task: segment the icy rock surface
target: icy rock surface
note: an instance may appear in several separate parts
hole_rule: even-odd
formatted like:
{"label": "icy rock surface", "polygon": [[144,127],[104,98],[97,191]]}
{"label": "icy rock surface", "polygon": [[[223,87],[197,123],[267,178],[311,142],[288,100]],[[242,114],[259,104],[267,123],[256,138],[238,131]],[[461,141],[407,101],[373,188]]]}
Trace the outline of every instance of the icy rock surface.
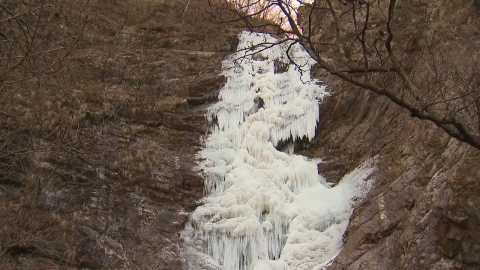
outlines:
{"label": "icy rock surface", "polygon": [[209,108],[208,116],[213,126],[204,148],[199,154],[202,161],[199,166],[205,177],[205,188],[207,195],[203,204],[192,214],[183,234],[185,263],[188,269],[305,269],[320,268],[337,255],[342,246],[342,236],[346,228],[356,200],[364,196],[371,181],[366,181],[373,171],[371,164],[367,162],[349,174],[335,187],[331,188],[317,171],[317,163],[322,161],[309,160],[305,157],[277,150],[276,145],[281,141],[313,138],[319,117],[319,103],[327,94],[324,87],[319,86],[319,82],[310,78],[309,68],[315,63],[300,46],[278,40],[266,34],[244,32],[240,36],[238,52],[229,56],[223,63],[223,74],[228,80],[221,90],[218,103]]}

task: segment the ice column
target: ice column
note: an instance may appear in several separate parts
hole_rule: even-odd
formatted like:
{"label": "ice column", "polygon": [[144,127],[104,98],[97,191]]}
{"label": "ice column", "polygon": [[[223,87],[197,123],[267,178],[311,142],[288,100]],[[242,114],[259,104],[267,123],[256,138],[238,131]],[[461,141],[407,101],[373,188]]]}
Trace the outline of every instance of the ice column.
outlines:
{"label": "ice column", "polygon": [[240,36],[238,51],[223,61],[223,74],[227,80],[219,95],[219,102],[209,108],[208,115],[214,125],[203,149],[199,154],[201,161],[199,168],[205,176],[206,197],[203,204],[192,215],[183,234],[185,242],[184,252],[186,264],[190,269],[307,269],[324,264],[338,253],[341,247],[341,238],[347,224],[355,199],[361,197],[368,188],[367,178],[373,172],[369,163],[359,168],[334,188],[329,187],[317,171],[317,162],[301,156],[283,152],[276,149],[277,144],[282,141],[313,138],[319,118],[319,102],[328,94],[319,82],[310,78],[309,68],[315,63],[299,45],[292,45],[290,41],[280,41],[266,34],[244,32]]}

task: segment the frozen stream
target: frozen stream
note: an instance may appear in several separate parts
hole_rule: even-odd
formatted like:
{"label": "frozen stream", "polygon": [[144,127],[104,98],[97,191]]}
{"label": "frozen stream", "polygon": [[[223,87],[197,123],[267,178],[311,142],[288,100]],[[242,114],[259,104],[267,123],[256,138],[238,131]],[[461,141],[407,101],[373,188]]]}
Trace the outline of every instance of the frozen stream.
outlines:
{"label": "frozen stream", "polygon": [[289,55],[297,65],[290,65],[286,53],[291,43],[287,42],[270,48],[258,46],[255,54],[245,49],[257,44],[278,42],[273,37],[263,34],[243,32],[240,36],[239,51],[223,61],[223,73],[227,80],[219,95],[220,101],[209,108],[208,116],[213,126],[204,148],[199,154],[202,161],[199,166],[205,177],[206,198],[203,205],[194,210],[182,236],[185,241],[184,254],[187,269],[319,269],[337,255],[342,246],[342,237],[356,201],[367,193],[371,181],[367,181],[374,168],[367,162],[346,176],[337,186],[331,188],[317,170],[317,164],[322,160],[311,160],[293,153],[293,145],[280,151],[276,149],[277,144],[293,139],[313,139],[319,116],[319,103],[327,94],[324,87],[319,86],[319,82],[310,78],[309,69],[315,63],[299,45],[290,46]]}

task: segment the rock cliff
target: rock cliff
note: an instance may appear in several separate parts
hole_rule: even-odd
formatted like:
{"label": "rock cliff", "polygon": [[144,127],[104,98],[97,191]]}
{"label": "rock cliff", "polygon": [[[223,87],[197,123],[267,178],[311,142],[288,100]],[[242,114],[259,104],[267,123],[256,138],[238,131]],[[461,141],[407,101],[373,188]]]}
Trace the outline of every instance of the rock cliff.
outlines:
{"label": "rock cliff", "polygon": [[[48,151],[33,151],[24,156],[13,172],[0,178],[0,268],[5,269],[182,269],[182,261],[179,255],[179,236],[187,217],[203,195],[203,182],[194,169],[195,154],[207,129],[202,109],[216,99],[216,92],[224,82],[219,75],[221,58],[236,48],[238,31],[211,20],[203,11],[201,1],[191,1],[188,7],[181,1],[155,1],[143,0],[123,1],[91,1],[87,7],[77,1],[56,1],[58,9],[48,17],[67,33],[83,22],[84,14],[90,14],[82,38],[68,59],[68,73],[56,82],[62,86],[54,92],[51,84],[40,84],[34,94],[28,88],[14,88],[16,95],[1,96],[1,111],[20,115],[23,122],[10,116],[2,118],[0,129],[6,133],[14,123],[25,123],[9,142],[13,145],[58,145],[59,138],[68,138],[58,151],[50,147]],[[480,152],[449,137],[430,123],[414,119],[384,98],[355,88],[317,70],[317,75],[330,83],[332,95],[321,106],[321,119],[315,140],[295,145],[298,153],[312,157],[322,157],[326,162],[319,164],[319,171],[333,184],[365,159],[373,157],[377,166],[375,186],[367,198],[360,202],[353,215],[345,237],[345,247],[329,269],[478,269],[480,265]],[[471,3],[449,16],[448,9],[457,10],[447,1],[438,1],[438,6],[431,4],[433,19],[445,21],[432,25],[434,30],[456,25],[474,41],[478,43],[479,17]],[[52,121],[52,129],[34,130],[39,121]],[[48,134],[57,133],[61,126],[64,135],[49,141]]]}
{"label": "rock cliff", "polygon": [[359,203],[352,216],[345,237],[345,246],[330,269],[477,269],[479,264],[478,251],[479,234],[478,195],[480,172],[478,150],[460,143],[450,138],[431,124],[412,119],[409,114],[393,105],[387,99],[364,92],[358,92],[346,86],[335,90],[332,96],[327,99],[322,108],[322,121],[315,140],[304,153],[308,155],[325,157],[327,162],[319,164],[319,171],[329,180],[333,182],[338,181],[339,176],[352,169],[365,159],[371,157],[375,159],[377,168],[374,187],[366,199]]}
{"label": "rock cliff", "polygon": [[[9,102],[4,102],[7,97],[2,95],[2,110],[26,117],[19,119],[2,119],[2,131],[11,132],[7,124],[9,120],[19,124],[30,114],[46,122],[51,121],[52,129],[32,130],[39,121],[14,134],[18,146],[28,145],[30,139],[39,145],[52,146],[46,151],[35,151],[25,156],[22,165],[16,166],[11,174],[2,177],[0,192],[0,269],[182,269],[179,254],[179,235],[189,212],[193,211],[203,194],[203,181],[193,169],[196,152],[207,129],[203,108],[216,99],[216,94],[224,79],[219,75],[222,57],[236,48],[238,31],[220,25],[206,16],[200,2],[192,1],[188,7],[180,1],[103,1],[92,1],[87,5],[78,1],[55,1],[53,8],[45,7],[48,25],[61,25],[59,35],[77,33],[88,14],[82,37],[69,57],[65,59],[66,72],[50,80],[61,85],[53,91],[42,84],[33,95],[20,85],[14,89],[18,94]],[[54,134],[61,129],[67,134],[63,137],[49,138],[47,131]],[[76,155],[67,155],[68,150]]]}
{"label": "rock cliff", "polygon": [[[371,156],[376,160],[376,183],[367,198],[359,203],[352,216],[345,237],[345,247],[328,269],[476,269],[480,268],[479,248],[480,236],[478,232],[480,224],[478,190],[480,186],[480,152],[476,149],[451,138],[431,123],[412,118],[406,110],[394,105],[388,99],[339,81],[318,70],[316,76],[324,78],[331,86],[332,96],[326,100],[321,109],[321,120],[316,137],[304,153],[310,156],[320,156],[326,158],[326,162],[319,165],[319,172],[325,175],[327,179],[334,183],[338,181],[339,177]],[[455,44],[466,50],[448,52],[458,60],[475,55],[480,38],[478,30],[480,18],[476,12],[473,1],[452,2],[448,1],[414,1],[398,3],[398,17],[395,30],[398,35],[415,39],[412,51],[408,49],[406,58],[422,57],[427,50],[435,51],[435,46],[427,41],[433,36],[437,41],[435,45]],[[408,22],[418,18],[416,28]],[[426,17],[414,15],[424,11]],[[298,145],[299,150],[306,147]]]}

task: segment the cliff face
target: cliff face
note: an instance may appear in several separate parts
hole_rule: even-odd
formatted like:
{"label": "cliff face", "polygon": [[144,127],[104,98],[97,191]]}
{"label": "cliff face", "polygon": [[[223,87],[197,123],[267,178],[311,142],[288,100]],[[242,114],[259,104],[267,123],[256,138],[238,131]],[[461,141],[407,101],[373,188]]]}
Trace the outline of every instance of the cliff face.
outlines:
{"label": "cliff face", "polygon": [[393,105],[387,99],[346,87],[334,89],[334,94],[326,100],[322,108],[322,121],[316,138],[309,148],[308,155],[326,157],[327,163],[320,164],[319,172],[323,174],[332,182],[338,181],[338,176],[360,164],[362,160],[373,157],[377,167],[375,184],[367,198],[359,203],[352,216],[345,238],[345,246],[330,269],[477,269],[479,264],[478,249],[480,221],[478,208],[479,202],[478,194],[480,173],[480,156],[477,150],[451,139],[432,125],[412,118],[404,111]]}
{"label": "cliff face", "polygon": [[[331,86],[332,95],[321,106],[321,122],[314,140],[303,153],[309,156],[325,157],[327,162],[319,165],[319,172],[332,182],[338,181],[339,177],[367,159],[373,157],[377,166],[375,186],[366,199],[359,203],[352,216],[345,238],[345,246],[329,269],[476,269],[480,268],[479,245],[480,214],[478,193],[480,186],[480,151],[451,138],[431,123],[412,118],[407,111],[394,105],[387,99],[349,85],[329,76],[321,71],[317,71],[317,76],[324,78]],[[449,55],[460,61],[466,57],[476,57],[474,46],[478,47],[480,18],[476,12],[473,1],[464,1],[460,4],[447,1],[432,2],[420,1],[416,4],[399,3],[395,33],[414,39],[409,43],[415,48],[406,51],[405,60],[419,57],[436,46],[455,43],[465,49],[449,51]],[[407,23],[416,16],[414,12],[422,11],[429,16],[428,21],[416,24],[416,28]],[[433,46],[427,42],[433,35],[437,41]]]}
{"label": "cliff face", "polygon": [[[83,37],[68,60],[68,74],[56,81],[62,88],[51,92],[52,84],[39,84],[35,94],[20,84],[13,95],[0,97],[1,110],[34,120],[12,138],[13,145],[59,145],[46,136],[62,127],[69,147],[29,153],[9,176],[0,178],[0,269],[75,269],[79,267],[115,269],[181,269],[178,238],[187,216],[197,205],[203,194],[203,182],[193,170],[194,156],[208,125],[203,116],[203,108],[216,100],[216,93],[224,81],[218,76],[223,55],[235,49],[237,32],[208,19],[202,10],[201,1],[191,1],[188,8],[180,1],[119,1],[101,0],[85,6],[77,1],[58,1],[59,11],[48,18],[67,33],[83,22],[84,14],[89,14]],[[327,162],[319,164],[319,170],[332,183],[368,158],[373,157],[377,166],[376,183],[369,196],[355,210],[345,237],[345,247],[330,269],[478,269],[480,262],[480,197],[480,152],[449,137],[430,123],[414,119],[386,99],[355,88],[317,70],[317,77],[325,78],[331,86],[332,95],[321,106],[321,119],[315,140],[297,146],[298,153],[313,157],[323,157]],[[479,17],[472,3],[461,1],[464,6],[448,1],[431,1],[426,10],[433,16],[429,24],[440,40],[457,44],[468,41],[479,44]],[[19,119],[3,117],[0,127],[3,135]],[[52,130],[34,131],[35,123],[52,120]],[[448,28],[464,38],[441,35]],[[67,156],[64,149],[76,150]],[[411,41],[416,49],[417,41]]]}
{"label": "cliff face", "polygon": [[[13,169],[13,173],[1,179],[0,198],[0,269],[65,269],[82,267],[108,269],[182,269],[179,254],[179,236],[188,213],[194,210],[203,194],[203,181],[193,169],[195,154],[207,129],[202,109],[214,100],[223,80],[219,75],[223,55],[235,49],[237,44],[237,32],[208,19],[199,2],[192,1],[187,9],[180,1],[92,1],[86,6],[80,1],[58,1],[48,18],[49,25],[61,25],[62,31],[55,34],[75,34],[88,14],[82,38],[65,62],[67,72],[49,80],[62,86],[51,91],[53,82],[46,86],[40,85],[33,95],[20,85],[13,89],[17,94],[7,102],[8,97],[2,96],[2,111],[13,112],[26,117],[19,119],[2,119],[2,131],[11,131],[5,121],[21,124],[33,110],[35,118],[53,122],[52,134],[56,134],[56,130],[64,130],[67,138],[63,144],[47,136],[49,131],[36,132],[33,128],[38,121],[14,135],[19,146],[32,140],[38,145],[53,146],[46,151],[36,151],[24,157],[25,163]],[[67,156],[68,150],[76,154]]]}

